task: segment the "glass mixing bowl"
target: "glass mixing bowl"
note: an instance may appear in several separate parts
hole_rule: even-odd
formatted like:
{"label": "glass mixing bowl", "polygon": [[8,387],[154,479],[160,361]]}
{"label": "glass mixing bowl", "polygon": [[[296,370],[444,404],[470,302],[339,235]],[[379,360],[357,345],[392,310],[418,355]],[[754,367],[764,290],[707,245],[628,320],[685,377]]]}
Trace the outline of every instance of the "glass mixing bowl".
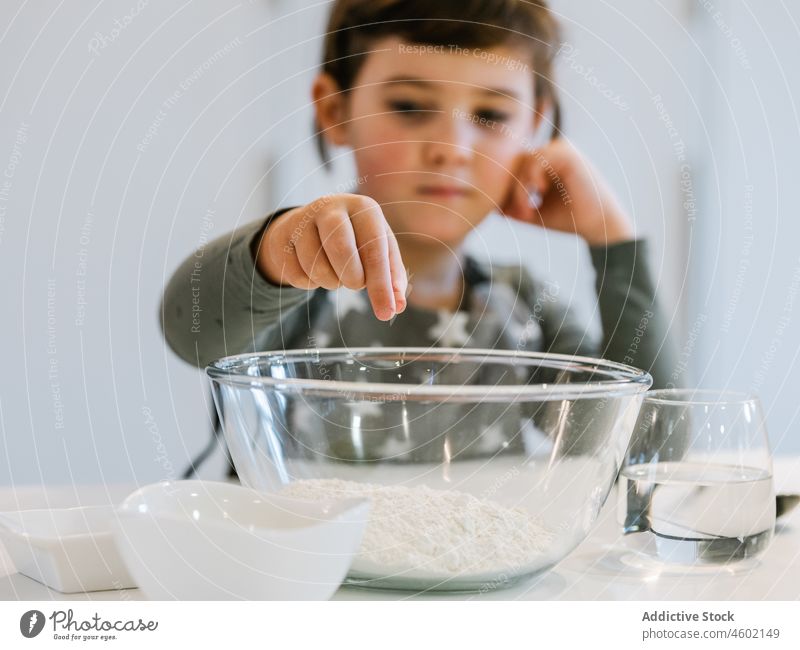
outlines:
{"label": "glass mixing bowl", "polygon": [[486,590],[507,586],[549,568],[566,556],[587,536],[616,478],[645,392],[653,381],[648,373],[616,362],[580,357],[497,349],[364,348],[274,351],[223,358],[206,367],[226,440],[242,483],[263,492],[279,493],[305,500],[328,500],[341,497],[368,496],[372,502],[370,518],[358,556],[352,565],[346,581],[364,586],[412,589]]}

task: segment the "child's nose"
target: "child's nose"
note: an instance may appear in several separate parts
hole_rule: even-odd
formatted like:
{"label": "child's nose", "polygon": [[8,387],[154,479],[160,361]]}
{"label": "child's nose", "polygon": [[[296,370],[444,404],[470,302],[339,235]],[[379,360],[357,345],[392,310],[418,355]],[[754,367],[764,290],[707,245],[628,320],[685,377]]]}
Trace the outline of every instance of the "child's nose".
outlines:
{"label": "child's nose", "polygon": [[430,130],[429,136],[424,145],[426,162],[434,166],[456,166],[468,163],[473,155],[473,144],[471,130],[468,125],[465,125],[462,120],[448,116],[444,119],[436,121],[436,126]]}

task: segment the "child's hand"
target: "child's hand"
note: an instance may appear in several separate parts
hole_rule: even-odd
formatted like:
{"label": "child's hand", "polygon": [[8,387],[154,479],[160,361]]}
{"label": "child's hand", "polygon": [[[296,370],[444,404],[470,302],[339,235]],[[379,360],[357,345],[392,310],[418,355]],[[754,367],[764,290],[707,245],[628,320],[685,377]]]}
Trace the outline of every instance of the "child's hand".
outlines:
{"label": "child's hand", "polygon": [[578,151],[561,138],[557,138],[541,148],[524,155],[515,174],[513,184],[502,210],[505,215],[521,221],[556,230],[574,233],[581,237],[591,246],[608,245],[634,238],[633,229],[629,220],[598,173]]}
{"label": "child's hand", "polygon": [[405,309],[408,280],[396,239],[385,218],[378,203],[369,197],[350,194],[336,194],[323,197],[307,205],[288,211],[270,223],[261,241],[257,255],[257,265],[261,273],[275,285],[287,285],[308,290],[320,287],[331,290],[342,286],[357,290],[366,287],[375,315],[381,320],[388,320]]}

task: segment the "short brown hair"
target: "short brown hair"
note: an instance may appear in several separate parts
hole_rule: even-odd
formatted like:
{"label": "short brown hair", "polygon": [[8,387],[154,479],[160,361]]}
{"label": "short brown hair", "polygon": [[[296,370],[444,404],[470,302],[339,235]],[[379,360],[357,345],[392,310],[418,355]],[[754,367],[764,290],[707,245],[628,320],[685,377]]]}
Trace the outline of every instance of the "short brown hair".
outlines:
{"label": "short brown hair", "polygon": [[[560,31],[557,23],[544,0],[336,0],[331,11],[323,48],[322,71],[330,75],[344,92],[350,90],[372,44],[379,39],[395,36],[411,43],[479,48],[490,48],[502,45],[520,46],[530,51],[533,73],[536,78],[538,102],[551,104],[553,111],[554,134],[560,129],[560,109],[552,76],[554,58],[560,44]],[[317,145],[324,162],[328,160],[325,144],[317,125]]]}

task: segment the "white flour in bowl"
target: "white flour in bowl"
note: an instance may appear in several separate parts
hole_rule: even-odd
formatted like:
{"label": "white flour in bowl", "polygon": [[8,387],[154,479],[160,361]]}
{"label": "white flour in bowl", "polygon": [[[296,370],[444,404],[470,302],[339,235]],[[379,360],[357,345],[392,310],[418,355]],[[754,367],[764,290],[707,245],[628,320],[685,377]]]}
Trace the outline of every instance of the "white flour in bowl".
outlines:
{"label": "white flour in bowl", "polygon": [[368,497],[371,501],[371,511],[358,557],[351,571],[369,573],[392,571],[435,576],[455,576],[505,573],[509,577],[527,572],[525,568],[541,566],[544,554],[553,538],[553,534],[543,526],[537,518],[521,508],[511,508],[458,491],[432,489],[425,486],[388,486],[335,479],[311,479],[290,483],[280,494],[300,499],[317,501],[335,498]]}

